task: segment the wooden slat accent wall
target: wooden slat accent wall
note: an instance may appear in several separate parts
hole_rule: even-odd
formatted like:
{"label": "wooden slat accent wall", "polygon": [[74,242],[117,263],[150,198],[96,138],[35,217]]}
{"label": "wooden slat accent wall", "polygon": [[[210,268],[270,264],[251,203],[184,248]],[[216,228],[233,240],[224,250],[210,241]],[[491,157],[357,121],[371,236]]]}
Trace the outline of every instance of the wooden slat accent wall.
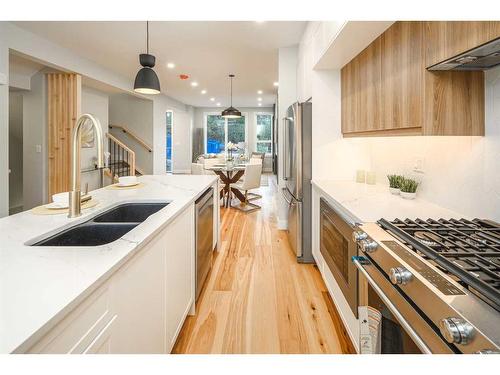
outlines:
{"label": "wooden slat accent wall", "polygon": [[77,74],[65,73],[47,73],[48,103],[48,142],[49,200],[50,202],[52,194],[68,191],[70,187],[71,142],[71,132],[77,120],[81,113],[81,76]]}

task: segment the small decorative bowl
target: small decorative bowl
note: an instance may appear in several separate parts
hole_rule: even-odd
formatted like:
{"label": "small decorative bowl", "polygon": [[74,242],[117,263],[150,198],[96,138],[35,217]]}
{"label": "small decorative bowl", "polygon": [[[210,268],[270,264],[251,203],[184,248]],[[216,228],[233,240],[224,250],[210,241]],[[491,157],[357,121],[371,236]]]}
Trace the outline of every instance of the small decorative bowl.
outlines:
{"label": "small decorative bowl", "polygon": [[402,192],[402,190],[400,194],[401,196],[401,197],[405,199],[412,200],[416,198],[416,193]]}

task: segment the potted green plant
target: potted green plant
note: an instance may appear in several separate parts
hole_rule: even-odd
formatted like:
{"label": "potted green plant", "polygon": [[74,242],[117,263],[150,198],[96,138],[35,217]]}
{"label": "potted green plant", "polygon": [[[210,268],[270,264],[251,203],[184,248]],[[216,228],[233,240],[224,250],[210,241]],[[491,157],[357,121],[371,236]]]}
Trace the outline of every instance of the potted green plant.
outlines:
{"label": "potted green plant", "polygon": [[392,175],[387,175],[387,177],[389,181],[389,190],[391,194],[398,195],[400,194],[400,185],[403,178],[403,177],[399,175],[391,174]]}
{"label": "potted green plant", "polygon": [[402,198],[407,199],[415,199],[416,197],[416,192],[419,185],[419,184],[420,183],[413,179],[409,178],[403,178],[400,185],[401,194]]}

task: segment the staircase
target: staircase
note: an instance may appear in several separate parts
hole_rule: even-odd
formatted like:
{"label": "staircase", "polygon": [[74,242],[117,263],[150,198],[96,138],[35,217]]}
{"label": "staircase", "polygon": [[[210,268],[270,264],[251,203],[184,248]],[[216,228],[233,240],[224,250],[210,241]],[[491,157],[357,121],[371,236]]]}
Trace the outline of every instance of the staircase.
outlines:
{"label": "staircase", "polygon": [[116,181],[119,177],[137,175],[142,175],[142,173],[137,169],[135,159],[136,159],[135,152],[126,145],[111,134],[107,133],[106,136],[108,139],[108,149],[110,154],[108,167],[111,177]]}

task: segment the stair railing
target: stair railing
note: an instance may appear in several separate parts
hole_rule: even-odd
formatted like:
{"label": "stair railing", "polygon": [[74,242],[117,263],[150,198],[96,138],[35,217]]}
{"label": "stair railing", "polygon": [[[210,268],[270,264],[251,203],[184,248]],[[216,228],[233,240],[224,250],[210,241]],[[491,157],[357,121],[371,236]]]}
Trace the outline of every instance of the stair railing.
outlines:
{"label": "stair railing", "polygon": [[124,176],[134,176],[136,172],[136,163],[135,161],[136,157],[135,152],[122,142],[112,135],[108,133],[105,134],[108,139],[108,150],[110,154],[108,167],[110,170],[113,178]]}

